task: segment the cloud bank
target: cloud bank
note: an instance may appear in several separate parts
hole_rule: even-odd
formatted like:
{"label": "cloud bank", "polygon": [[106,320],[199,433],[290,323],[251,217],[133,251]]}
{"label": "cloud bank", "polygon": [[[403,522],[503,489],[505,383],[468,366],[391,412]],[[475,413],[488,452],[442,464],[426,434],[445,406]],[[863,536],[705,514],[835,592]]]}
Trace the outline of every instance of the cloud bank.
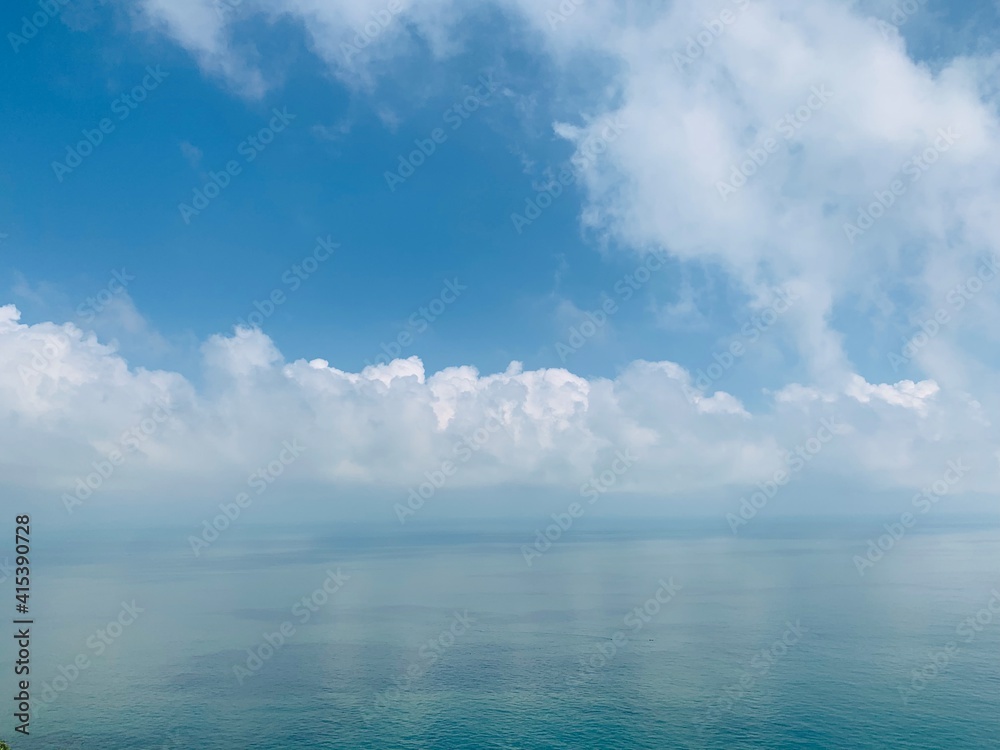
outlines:
{"label": "cloud bank", "polygon": [[825,424],[835,426],[835,439],[808,457],[813,471],[851,473],[874,487],[917,487],[936,478],[950,459],[963,459],[974,467],[965,489],[996,491],[995,431],[979,403],[944,394],[933,381],[869,384],[859,377],[839,393],[794,384],[772,395],[768,410],[755,414],[726,392],[704,393],[686,370],[672,362],[632,362],[614,379],[586,379],[564,369],[526,371],[515,361],[502,373],[482,374],[470,367],[451,367],[429,375],[416,356],[351,374],[320,360],[287,362],[265,333],[243,328],[207,339],[202,348],[204,382],[199,389],[178,373],[131,368],[111,347],[72,324],[21,324],[15,306],[0,307],[0,410],[11,428],[2,432],[3,473],[9,484],[50,492],[53,505],[82,478],[111,463],[117,467],[102,490],[124,491],[128,502],[139,504],[161,494],[162,484],[215,486],[219,476],[239,477],[274,459],[287,440],[305,447],[294,468],[296,481],[327,493],[333,505],[340,489],[375,488],[394,498],[428,480],[449,459],[456,468],[447,478],[451,489],[527,487],[573,490],[608,468],[621,450],[635,457],[634,466],[613,489],[670,499],[706,489],[750,485],[775,473]]}

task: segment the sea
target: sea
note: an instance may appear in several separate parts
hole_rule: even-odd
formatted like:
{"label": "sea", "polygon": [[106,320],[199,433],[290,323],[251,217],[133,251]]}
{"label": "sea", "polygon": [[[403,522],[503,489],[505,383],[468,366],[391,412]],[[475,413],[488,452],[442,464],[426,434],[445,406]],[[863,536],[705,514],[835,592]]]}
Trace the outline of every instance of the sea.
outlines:
{"label": "sea", "polygon": [[[784,748],[950,750],[1000,748],[1000,526],[996,519],[955,519],[893,535],[891,520],[873,519],[759,521],[734,535],[717,521],[612,521],[546,534],[537,521],[479,521],[387,530],[363,524],[233,528],[195,555],[187,529],[111,530],[37,540],[32,562],[28,736],[17,732],[16,638],[3,638],[1,736],[16,750],[373,750],[540,750],[716,748],[728,750]],[[14,601],[13,579],[0,582],[0,601]]]}

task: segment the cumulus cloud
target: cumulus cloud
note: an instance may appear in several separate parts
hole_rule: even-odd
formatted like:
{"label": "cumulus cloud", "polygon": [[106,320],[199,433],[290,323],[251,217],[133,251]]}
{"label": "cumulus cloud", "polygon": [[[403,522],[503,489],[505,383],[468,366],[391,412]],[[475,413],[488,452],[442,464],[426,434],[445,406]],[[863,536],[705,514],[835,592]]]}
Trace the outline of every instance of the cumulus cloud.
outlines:
{"label": "cumulus cloud", "polygon": [[[272,454],[287,439],[308,446],[295,476],[325,497],[337,497],[333,490],[363,486],[399,493],[420,482],[464,443],[475,448],[449,483],[455,489],[527,486],[570,491],[605,468],[618,450],[628,450],[637,463],[616,489],[666,498],[756,482],[781,467],[783,453],[808,437],[824,418],[834,417],[844,434],[816,460],[830,472],[849,466],[880,486],[911,486],[929,478],[942,457],[975,457],[985,469],[976,480],[983,488],[995,481],[995,457],[975,440],[994,436],[979,406],[944,398],[934,383],[868,384],[858,380],[846,392],[816,399],[805,388],[789,389],[766,410],[753,415],[730,393],[697,391],[687,370],[672,362],[634,362],[613,379],[586,379],[564,369],[525,370],[515,361],[503,372],[484,375],[472,367],[450,367],[429,375],[417,356],[348,373],[321,359],[286,361],[272,341],[259,330],[241,328],[229,335],[213,335],[201,346],[205,382],[198,388],[178,373],[131,368],[113,348],[73,324],[22,324],[17,308],[0,306],[0,411],[16,429],[2,432],[1,460],[7,481],[52,493],[54,504],[93,463],[120,449],[130,456],[114,483],[129,490],[128,502],[142,503],[157,495],[163,481],[211,484],[217,475],[239,476]],[[156,428],[138,430],[158,407],[166,416]]]}

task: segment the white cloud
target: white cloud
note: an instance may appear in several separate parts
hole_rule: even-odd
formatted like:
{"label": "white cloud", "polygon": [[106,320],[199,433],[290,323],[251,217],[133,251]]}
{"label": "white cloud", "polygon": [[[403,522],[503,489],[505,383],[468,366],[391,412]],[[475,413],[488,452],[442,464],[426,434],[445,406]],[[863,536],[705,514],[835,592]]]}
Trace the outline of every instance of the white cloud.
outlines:
{"label": "white cloud", "polygon": [[[608,54],[620,62],[621,103],[594,112],[593,123],[612,113],[629,124],[626,134],[609,145],[606,155],[586,163],[581,175],[591,197],[583,220],[630,247],[663,246],[682,259],[717,262],[751,294],[769,285],[796,282],[803,297],[790,321],[796,332],[796,348],[823,388],[844,389],[854,378],[854,367],[843,346],[845,333],[831,326],[834,309],[876,278],[901,277],[916,294],[906,307],[915,315],[942,302],[950,286],[968,275],[1000,241],[1000,229],[983,208],[1000,198],[995,175],[1000,164],[1000,121],[992,104],[982,98],[996,64],[957,58],[936,73],[910,59],[898,36],[886,40],[870,20],[840,2],[795,3],[773,0],[751,3],[743,13],[730,4],[736,19],[689,63],[676,57],[715,15],[695,3],[681,3],[641,25],[614,15],[600,43],[582,31],[575,41],[582,47]],[[842,227],[899,179],[903,192],[880,220],[851,244]],[[719,185],[746,161],[752,173],[741,188],[720,195]],[[939,372],[953,384],[966,383],[961,353]],[[596,134],[597,125],[566,132],[577,145]],[[983,317],[968,314],[953,329],[982,327]],[[976,300],[985,310],[996,311],[996,289]],[[773,154],[761,148],[770,137],[777,147]],[[914,163],[926,153],[935,163]],[[560,46],[573,30],[563,28]]]}
{"label": "white cloud", "polygon": [[[212,485],[215,476],[244,474],[287,439],[300,440],[309,450],[296,468],[298,478],[322,494],[361,485],[397,492],[420,481],[492,418],[503,425],[460,470],[450,485],[456,489],[530,486],[569,491],[602,469],[616,450],[627,449],[639,458],[636,467],[623,479],[622,490],[678,498],[692,492],[752,483],[779,468],[782,453],[816,429],[822,417],[832,415],[850,432],[824,451],[821,464],[827,471],[860,470],[874,485],[913,486],[933,472],[941,461],[958,456],[994,463],[985,437],[993,437],[990,423],[974,419],[981,406],[943,397],[933,383],[857,384],[850,392],[825,399],[778,399],[769,410],[753,415],[729,393],[705,394],[692,389],[690,374],[672,362],[634,362],[613,379],[584,379],[564,369],[526,371],[516,362],[500,373],[484,375],[471,367],[451,367],[429,375],[416,356],[350,374],[321,360],[286,362],[271,340],[258,330],[241,329],[231,336],[214,335],[202,345],[205,382],[199,389],[177,373],[130,368],[113,349],[71,324],[21,324],[14,305],[0,308],[0,411],[18,428],[0,433],[0,459],[7,482],[52,493],[53,501],[121,441],[122,434],[144,420],[156,404],[169,404],[170,420],[143,442],[115,480],[130,491],[129,501],[156,496],[165,476],[171,484]],[[974,479],[980,486],[996,488],[992,469]]]}
{"label": "white cloud", "polygon": [[137,3],[126,3],[138,28],[166,33],[191,53],[206,72],[222,79],[248,97],[259,97],[267,90],[268,84],[256,64],[256,52],[252,44],[233,40],[228,26],[238,18],[239,12],[223,12],[222,8],[230,6],[239,11],[239,2],[224,3],[220,0],[143,0]]}
{"label": "white cloud", "polygon": [[874,398],[879,399],[889,404],[915,410],[919,413],[926,414],[930,398],[939,392],[939,386],[932,380],[917,382],[905,380],[893,385],[887,384],[874,385],[867,382],[860,376],[854,375],[847,389],[847,394],[862,403],[867,403]]}

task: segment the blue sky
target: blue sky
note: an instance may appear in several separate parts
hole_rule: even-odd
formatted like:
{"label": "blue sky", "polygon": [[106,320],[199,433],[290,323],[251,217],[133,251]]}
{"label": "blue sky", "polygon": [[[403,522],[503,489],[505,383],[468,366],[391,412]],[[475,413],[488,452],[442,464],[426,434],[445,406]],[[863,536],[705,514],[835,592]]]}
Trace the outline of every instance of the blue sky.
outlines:
{"label": "blue sky", "polygon": [[[301,51],[302,31],[278,28],[274,44],[287,50],[281,86],[252,102],[205,78],[184,52],[157,35],[115,32],[115,12],[101,7],[85,31],[53,21],[11,58],[10,95],[5,99],[8,215],[4,271],[11,290],[43,284],[55,287],[40,300],[20,295],[14,300],[30,320],[62,319],[106,284],[111,269],[126,267],[136,278],[127,291],[144,318],[175,347],[161,354],[119,336],[123,351],[135,364],[176,365],[193,343],[229,329],[275,287],[286,269],[311,251],[316,236],[330,235],[342,246],[336,260],[311,277],[262,327],[288,357],[321,357],[349,370],[376,360],[413,311],[438,295],[444,279],[458,278],[470,288],[459,304],[406,348],[432,370],[462,362],[493,372],[518,359],[530,368],[567,365],[554,349],[577,320],[559,306],[570,303],[583,312],[599,308],[604,294],[638,266],[636,257],[580,227],[582,191],[573,183],[538,220],[516,232],[512,220],[546,172],[568,167],[574,150],[551,130],[554,118],[580,123],[572,81],[545,81],[551,65],[511,34],[490,38],[443,64],[427,61],[413,72],[377,80],[372,90],[357,91],[324,75],[324,65]],[[693,366],[710,357],[718,339],[741,327],[740,291],[712,266],[672,262],[619,307],[613,331],[572,355],[574,371],[607,377],[632,359],[672,359]],[[293,113],[295,120],[201,213],[186,224],[176,208],[232,158],[244,162],[238,146],[269,121],[274,107]],[[96,152],[59,182],[50,163],[65,160],[66,150],[107,116],[116,126]],[[384,176],[438,126],[448,138],[410,180],[390,191]],[[122,121],[113,103],[144,79],[148,66],[159,66],[168,76]],[[452,112],[488,73],[499,88],[455,130]],[[699,310],[671,321],[658,320],[657,308],[678,303],[697,290]],[[17,28],[18,15],[10,8],[6,27]],[[525,97],[531,98],[535,110],[525,114]],[[197,157],[185,156],[187,144],[197,149]]]}
{"label": "blue sky", "polygon": [[[529,367],[563,366],[553,344],[570,335],[561,301],[585,311],[599,307],[602,293],[635,267],[635,258],[602,248],[602,239],[580,229],[581,190],[575,184],[523,232],[513,231],[510,214],[520,209],[545,171],[567,167],[573,149],[552,132],[553,119],[581,120],[573,76],[554,76],[550,63],[509,29],[477,28],[466,33],[470,45],[442,63],[417,46],[406,69],[376,79],[369,91],[330,79],[323,64],[304,50],[302,30],[284,23],[266,31],[280,61],[282,83],[252,102],[202,75],[185,51],[156,34],[125,29],[120,7],[97,6],[50,22],[9,57],[4,135],[7,245],[3,265],[8,286],[52,284],[65,299],[15,300],[32,320],[56,319],[103,287],[112,268],[126,267],[137,279],[127,290],[141,313],[172,345],[171,362],[195,341],[229,329],[275,286],[286,268],[310,251],[315,236],[332,235],[343,247],[335,262],[313,277],[263,326],[289,358],[321,356],[351,370],[375,360],[417,307],[437,295],[444,278],[457,277],[470,286],[456,315],[446,315],[407,349],[434,369],[461,362],[491,372],[519,359]],[[576,372],[613,377],[618,365],[640,358],[669,358],[695,369],[730,332],[742,326],[741,293],[712,264],[672,264],[616,314],[614,334],[574,355]],[[238,153],[239,144],[266,124],[274,107],[284,108],[296,118],[209,208],[186,225],[176,208]],[[93,156],[59,182],[50,165],[105,116],[116,125]],[[449,138],[409,181],[390,192],[383,175],[440,125]],[[456,130],[443,118],[488,72],[501,87]],[[143,80],[148,66],[157,66],[169,76],[121,121],[113,102]],[[873,376],[888,377],[886,362],[859,342],[852,354]],[[685,302],[685,295],[698,294],[697,314],[664,321],[656,309]],[[166,364],[138,342],[122,342],[123,350],[137,364]],[[865,321],[845,304],[836,312],[858,338],[867,337]],[[7,8],[2,25],[17,34],[27,5]],[[749,398],[763,383],[747,372],[748,384],[728,383]],[[899,28],[927,48],[916,18]],[[779,361],[783,371],[796,366],[794,354]],[[530,97],[534,109],[526,115],[523,98]]]}
{"label": "blue sky", "polygon": [[[932,464],[977,448],[984,469],[969,491],[988,492],[997,469],[990,416],[997,336],[985,324],[997,311],[997,290],[988,283],[957,304],[955,294],[998,250],[987,198],[997,191],[991,148],[996,138],[996,5],[874,2],[799,8],[783,1],[651,4],[599,1],[540,4],[499,0],[468,9],[446,0],[385,12],[389,4],[356,0],[221,6],[210,0],[71,2],[25,42],[7,34],[0,177],[0,273],[9,335],[20,341],[65,330],[74,343],[32,381],[12,374],[9,411],[49,435],[41,413],[71,425],[61,472],[43,491],[72,483],[115,434],[140,416],[152,389],[175,401],[182,431],[214,428],[221,461],[247,461],[248,445],[278,444],[265,415],[304,409],[296,429],[337,450],[311,468],[312,492],[341,483],[409,488],[454,436],[495,408],[508,408],[511,442],[468,475],[468,487],[574,487],[625,442],[649,452],[647,463],[664,469],[623,482],[637,493],[660,493],[678,460],[693,473],[677,489],[731,498],[831,411],[843,416],[853,438],[823,455],[824,470],[879,493],[933,479]],[[128,470],[137,475],[188,466],[172,434]],[[894,203],[853,243],[842,232],[899,179]],[[234,162],[239,170],[196,216],[179,210]],[[328,236],[338,249],[292,287],[287,276]],[[285,295],[254,332],[238,336],[234,327],[276,290]],[[0,12],[0,29],[16,35],[41,5],[20,2]],[[104,122],[101,142],[70,171],[55,166]],[[434,150],[403,182],[386,180],[421,144]],[[306,385],[313,370],[353,384],[354,395]],[[463,291],[426,325],[421,311],[456,283]],[[347,63],[342,50],[380,17],[372,41]],[[947,318],[923,344],[893,359],[938,313]],[[262,411],[259,434],[232,415],[236,403]],[[278,111],[289,121],[260,147],[247,140],[274,123]],[[301,387],[282,402],[272,381],[282,372]],[[559,192],[529,225],[511,219]],[[420,373],[390,362],[383,345],[401,358],[419,357]],[[720,198],[720,184],[742,169],[745,182]],[[347,413],[358,420],[357,434],[328,425]],[[383,439],[384,454],[342,450]],[[73,414],[87,400],[121,407]],[[117,391],[102,391],[99,372],[113,372]],[[905,166],[931,155],[911,182]],[[249,443],[219,446],[243,430]],[[405,466],[388,481],[381,465]],[[676,63],[692,43],[698,59]],[[124,268],[129,280],[122,290],[112,281]],[[30,361],[30,345],[10,366]],[[830,101],[809,97],[829,86]],[[790,293],[789,312],[773,312]]]}
{"label": "blue sky", "polygon": [[[137,279],[128,289],[138,309],[167,339],[202,338],[228,329],[278,283],[284,270],[311,251],[316,235],[330,235],[343,246],[336,260],[310,279],[263,328],[291,356],[321,356],[348,368],[359,368],[391,339],[410,313],[439,293],[443,280],[457,277],[471,289],[458,306],[409,349],[435,368],[461,361],[494,370],[517,358],[535,366],[559,364],[551,345],[560,328],[553,309],[562,297],[594,303],[604,281],[627,272],[630,261],[608,262],[578,229],[579,193],[572,189],[535,224],[519,235],[508,217],[534,191],[517,152],[554,167],[569,159],[572,150],[543,129],[519,123],[513,100],[498,91],[456,131],[442,116],[486,70],[504,87],[528,80],[538,61],[520,60],[521,70],[497,72],[491,54],[469,54],[417,83],[424,91],[409,90],[409,81],[391,81],[360,94],[328,80],[317,62],[305,58],[289,65],[288,83],[255,103],[235,96],[203,77],[182,51],[161,40],[112,34],[105,20],[100,36],[54,24],[18,54],[5,118],[18,126],[4,131],[9,175],[35,175],[36,194],[9,183],[8,246],[4,266],[12,287],[15,275],[61,287],[70,303],[101,288],[110,269],[126,266]],[[268,122],[272,107],[286,108],[296,118],[205,212],[185,224],[176,210],[209,171],[219,171],[246,137]],[[147,65],[160,65],[169,77],[60,185],[48,167],[81,132],[109,114],[113,100],[143,78]],[[449,139],[413,177],[392,193],[383,176],[421,138],[443,124]],[[592,371],[613,374],[615,357],[630,359],[655,342],[636,340],[587,363]],[[622,312],[623,329],[646,318],[641,301]],[[21,301],[27,314],[44,319],[67,312]],[[194,167],[181,151],[186,142],[201,152]],[[350,130],[332,140],[318,130],[343,125]],[[393,114],[389,126],[378,118],[380,107]],[[671,337],[656,336],[656,348],[671,346]],[[659,290],[669,290],[677,279],[663,278]]]}

